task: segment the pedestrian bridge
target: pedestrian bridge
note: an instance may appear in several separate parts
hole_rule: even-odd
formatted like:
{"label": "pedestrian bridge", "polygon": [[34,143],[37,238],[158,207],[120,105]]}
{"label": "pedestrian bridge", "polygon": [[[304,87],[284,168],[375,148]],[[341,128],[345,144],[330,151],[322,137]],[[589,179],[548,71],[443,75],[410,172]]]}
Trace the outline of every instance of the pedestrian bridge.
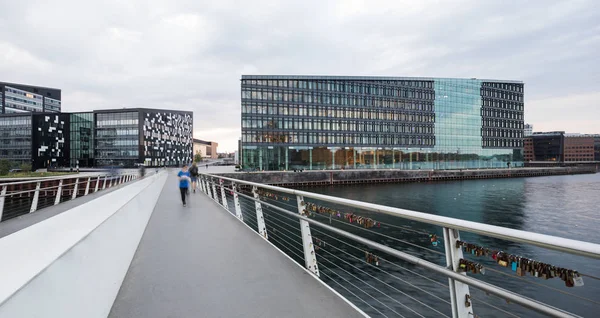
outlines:
{"label": "pedestrian bridge", "polygon": [[[140,179],[134,178],[109,192],[0,238],[0,317],[359,317],[363,316],[400,317],[548,316],[576,317],[600,308],[600,285],[596,278],[598,266],[578,270],[567,266],[574,258],[600,259],[600,245],[399,209],[351,200],[203,174],[197,193],[191,193],[187,208],[180,203],[176,171],[162,171]],[[566,256],[564,264],[547,264],[540,260],[533,260],[469,243],[472,234],[543,248]],[[40,209],[27,215],[0,223],[0,234],[3,227],[46,213],[48,209]],[[533,283],[525,288],[503,287],[502,281],[511,279]],[[572,306],[558,308],[552,299],[572,297]],[[428,233],[411,226],[412,222],[427,224],[431,229]],[[433,257],[420,255],[419,250],[435,251]],[[494,262],[483,261],[487,254]],[[510,270],[517,265],[519,275]]]}

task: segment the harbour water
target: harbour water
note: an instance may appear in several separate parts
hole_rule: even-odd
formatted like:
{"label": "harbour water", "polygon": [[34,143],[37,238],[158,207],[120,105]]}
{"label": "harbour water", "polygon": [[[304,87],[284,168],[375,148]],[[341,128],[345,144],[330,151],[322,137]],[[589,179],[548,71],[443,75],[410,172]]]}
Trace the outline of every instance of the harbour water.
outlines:
{"label": "harbour water", "polygon": [[[388,184],[305,188],[309,191],[456,218],[600,244],[600,174],[582,175],[401,184]],[[312,235],[330,243],[317,252],[322,276],[325,281],[372,316],[404,317],[430,317],[451,315],[448,299],[447,279],[424,271],[417,267],[391,259],[401,267],[382,260],[378,269],[364,262],[364,254],[314,229]],[[509,268],[502,267],[489,257],[477,257],[468,254],[469,259],[480,263],[488,269],[484,275],[476,274],[478,278],[585,317],[594,317],[600,309],[600,281],[584,276],[584,286],[568,288],[559,277],[547,280],[530,276],[520,277]],[[441,228],[362,211],[349,211],[342,212],[358,213],[382,222],[382,226],[369,232],[336,222],[332,224],[437,263],[444,264],[445,257],[426,249],[443,252],[443,244],[433,248],[426,233],[442,235]],[[522,244],[465,233],[461,233],[462,240],[496,250],[575,270],[588,275],[600,277],[600,261]],[[507,316],[538,317],[535,312],[471,288],[475,313],[481,317],[503,317]],[[425,278],[432,279],[442,284],[433,283]],[[431,307],[424,306],[419,301]]]}

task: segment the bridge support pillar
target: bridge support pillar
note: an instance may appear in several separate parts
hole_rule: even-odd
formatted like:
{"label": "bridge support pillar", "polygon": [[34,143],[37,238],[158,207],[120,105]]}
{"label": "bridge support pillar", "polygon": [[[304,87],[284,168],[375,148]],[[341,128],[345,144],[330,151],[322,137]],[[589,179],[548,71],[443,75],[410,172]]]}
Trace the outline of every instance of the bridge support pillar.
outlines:
{"label": "bridge support pillar", "polygon": [[[222,202],[222,206],[228,211],[229,211],[228,206],[224,185],[223,186],[224,181],[221,179],[219,179],[219,183],[221,192]],[[239,214],[238,217],[238,218],[242,219]]]}
{"label": "bridge support pillar", "polygon": [[3,211],[5,200],[5,198],[7,190],[7,185],[3,185],[2,188],[0,196],[0,221],[2,221]]}
{"label": "bridge support pillar", "polygon": [[39,180],[37,183],[35,192],[30,210],[30,214],[31,212],[35,212],[37,209],[38,201],[39,197],[39,193],[41,185],[41,183]]}
{"label": "bridge support pillar", "polygon": [[[309,223],[301,218],[300,220],[300,224],[302,239],[303,249],[304,253],[305,267],[314,274],[319,277],[320,277],[315,253]],[[301,195],[297,195],[297,202],[298,210],[299,214],[304,216],[307,215],[306,205]]]}
{"label": "bridge support pillar", "polygon": [[[449,284],[451,304],[452,308],[453,318],[461,318],[474,317],[473,302],[470,297],[469,286],[465,284],[449,278]],[[463,258],[463,253],[461,248],[456,248],[456,241],[460,240],[459,230],[450,229],[445,227],[443,229],[445,250],[447,267],[458,273],[460,259]],[[461,274],[466,276],[466,271]]]}
{"label": "bridge support pillar", "polygon": [[255,199],[255,206],[257,222],[258,233],[263,237],[268,240],[268,236],[262,210],[262,205],[261,205],[257,187],[253,185],[252,192]]}
{"label": "bridge support pillar", "polygon": [[62,192],[63,180],[60,180],[59,183],[55,200],[54,205],[56,205],[60,203],[61,195],[62,197]]}
{"label": "bridge support pillar", "polygon": [[241,207],[239,201],[239,197],[237,191],[237,186],[236,184],[232,182],[232,187],[234,203],[235,213],[236,211],[236,216],[241,220],[243,220],[243,215],[241,209]]}
{"label": "bridge support pillar", "polygon": [[72,194],[72,198],[70,199],[75,199],[77,196],[78,189],[79,183],[79,178],[76,178],[75,183],[74,189]]}
{"label": "bridge support pillar", "polygon": [[91,177],[88,177],[88,178],[85,191],[84,196],[89,194],[90,187]]}

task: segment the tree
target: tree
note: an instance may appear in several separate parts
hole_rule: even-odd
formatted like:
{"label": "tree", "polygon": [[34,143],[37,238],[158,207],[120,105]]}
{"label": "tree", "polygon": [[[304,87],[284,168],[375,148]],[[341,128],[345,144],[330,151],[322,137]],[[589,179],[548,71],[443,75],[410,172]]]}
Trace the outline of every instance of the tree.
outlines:
{"label": "tree", "polygon": [[194,156],[194,162],[201,162],[203,161],[202,154],[200,150],[198,150]]}
{"label": "tree", "polygon": [[3,160],[0,160],[0,175],[6,175],[9,173],[9,169],[10,171],[12,165],[10,161],[5,159],[1,159]]}

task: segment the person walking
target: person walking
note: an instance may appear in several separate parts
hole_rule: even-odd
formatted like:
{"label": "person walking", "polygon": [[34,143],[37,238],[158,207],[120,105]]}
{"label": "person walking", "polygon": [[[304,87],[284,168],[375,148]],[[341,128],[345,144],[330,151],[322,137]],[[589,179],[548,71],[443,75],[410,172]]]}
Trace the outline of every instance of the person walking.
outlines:
{"label": "person walking", "polygon": [[189,184],[191,180],[187,165],[183,165],[182,170],[178,173],[179,183],[179,187],[181,195],[182,202],[184,207],[186,206],[186,197],[188,193],[189,189]]}
{"label": "person walking", "polygon": [[191,167],[189,173],[190,171],[191,178],[191,182],[194,194],[197,186],[197,181],[199,174],[198,168],[195,162],[194,162]]}

